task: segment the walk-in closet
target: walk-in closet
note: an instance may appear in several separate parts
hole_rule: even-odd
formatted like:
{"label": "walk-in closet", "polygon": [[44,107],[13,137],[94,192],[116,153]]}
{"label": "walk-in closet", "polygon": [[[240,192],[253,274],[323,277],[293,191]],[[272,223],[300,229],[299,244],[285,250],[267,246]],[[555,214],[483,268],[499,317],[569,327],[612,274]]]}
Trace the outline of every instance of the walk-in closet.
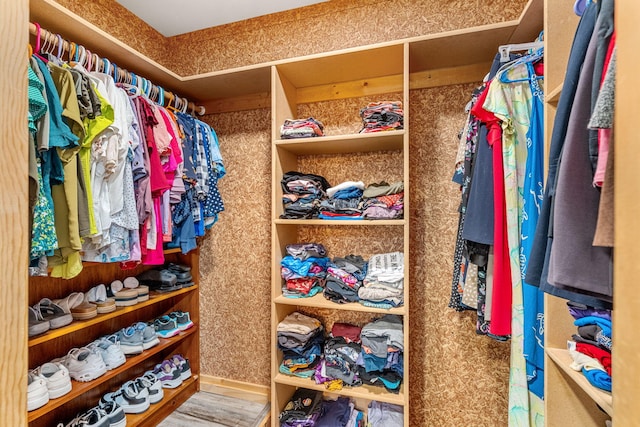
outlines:
{"label": "walk-in closet", "polygon": [[[6,97],[0,115],[2,161],[0,222],[3,226],[0,299],[3,342],[0,346],[0,426],[144,426],[193,424],[197,412],[230,411],[213,425],[272,426],[464,426],[631,427],[640,425],[640,406],[636,405],[640,344],[630,331],[640,320],[640,298],[632,290],[639,273],[636,165],[640,160],[633,133],[640,93],[635,81],[640,5],[618,0],[497,0],[481,2],[327,1],[167,36],[117,0],[16,0],[0,4],[0,86]],[[606,124],[590,124],[583,152],[597,155],[604,139],[612,160],[600,160],[598,184],[579,187],[594,200],[607,199],[599,214],[608,222],[606,250],[559,254],[568,233],[556,224],[571,212],[572,159],[560,157],[559,123],[586,86],[579,81],[583,62],[595,74],[593,87],[610,88]],[[566,270],[582,263],[581,275],[608,260],[597,290],[557,284]],[[127,110],[127,132],[119,130],[117,115],[99,132],[96,117],[109,117],[111,104]],[[70,146],[48,140],[49,122],[71,131]],[[522,216],[539,222],[538,212],[552,217],[551,227],[526,229]],[[535,173],[520,163],[534,143],[539,157]],[[124,195],[109,194],[112,173],[124,176]],[[78,373],[77,364],[101,355],[105,365]],[[99,150],[117,134],[123,138],[118,153]],[[578,222],[590,219],[584,198],[576,201]],[[65,108],[65,96],[89,109],[77,114]],[[589,119],[600,97],[596,89],[589,97]],[[58,120],[52,119],[51,97],[58,99]],[[544,214],[544,203],[557,195],[559,202]],[[586,346],[594,351],[587,360],[575,353]],[[130,334],[138,334],[140,348],[131,349]],[[525,108],[537,110],[523,123],[520,115]],[[577,295],[582,305],[567,306],[568,297]],[[544,255],[548,237],[556,252]],[[539,267],[536,283],[526,274]]]}

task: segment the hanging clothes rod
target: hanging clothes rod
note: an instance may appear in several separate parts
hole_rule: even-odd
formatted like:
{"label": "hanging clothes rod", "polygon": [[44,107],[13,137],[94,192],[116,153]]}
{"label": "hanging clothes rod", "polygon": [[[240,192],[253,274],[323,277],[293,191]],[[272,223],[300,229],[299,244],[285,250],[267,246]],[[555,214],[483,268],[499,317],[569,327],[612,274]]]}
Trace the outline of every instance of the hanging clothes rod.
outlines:
{"label": "hanging clothes rod", "polygon": [[59,34],[55,34],[45,29],[41,28],[39,24],[29,22],[29,28],[30,34],[36,37],[36,45],[33,50],[34,54],[51,54],[59,58],[66,52],[70,61],[78,62],[88,70],[101,72],[111,75],[117,83],[125,84],[139,92],[145,94],[152,100],[162,105],[171,106],[175,109],[186,113],[190,110],[192,114],[205,115],[205,107],[196,105],[185,98],[182,98],[141,76],[135,74],[110,62],[107,58],[101,57],[87,49],[83,46],[63,39]]}

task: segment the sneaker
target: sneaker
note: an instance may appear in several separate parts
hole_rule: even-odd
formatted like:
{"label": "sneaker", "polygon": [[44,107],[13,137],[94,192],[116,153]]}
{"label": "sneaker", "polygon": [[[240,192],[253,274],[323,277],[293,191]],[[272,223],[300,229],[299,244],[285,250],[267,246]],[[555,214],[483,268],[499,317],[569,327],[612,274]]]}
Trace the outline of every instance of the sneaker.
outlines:
{"label": "sneaker", "polygon": [[177,335],[181,332],[178,328],[176,320],[166,315],[154,319],[154,325],[156,334],[160,337],[165,338],[172,337]]}
{"label": "sneaker", "polygon": [[106,366],[107,370],[111,370],[117,368],[126,362],[126,358],[121,348],[117,335],[116,334],[104,337],[101,337],[86,347],[95,349],[98,354],[100,354]]}
{"label": "sneaker", "polygon": [[[93,407],[87,411],[78,415],[69,423],[64,427],[110,427],[110,423],[109,418],[103,410],[98,407]],[[62,424],[58,424],[58,427],[62,427]]]}
{"label": "sneaker", "polygon": [[125,413],[141,413],[147,410],[150,407],[149,392],[148,388],[141,387],[134,381],[127,381],[119,390],[105,394],[100,400],[99,406],[103,407],[108,406],[109,402],[113,402],[120,406]]}
{"label": "sneaker", "polygon": [[164,360],[161,364],[157,365],[153,372],[162,384],[163,388],[169,388],[171,389],[179,387],[182,383],[181,374],[181,370],[168,360]]}
{"label": "sneaker", "polygon": [[49,399],[49,394],[45,379],[31,372],[28,375],[27,400],[27,410],[32,411],[41,407],[48,403]]}
{"label": "sneaker", "polygon": [[69,351],[65,361],[65,365],[68,370],[71,377],[76,381],[85,382],[91,381],[106,373],[107,369],[105,363],[100,354],[85,347],[81,348],[75,348]]}
{"label": "sneaker", "polygon": [[100,401],[100,408],[106,415],[109,420],[109,427],[126,427],[126,416],[124,411],[115,401],[104,402]]}
{"label": "sneaker", "polygon": [[177,367],[179,368],[181,375],[181,379],[184,381],[190,378],[192,374],[189,361],[179,354],[175,354],[168,359],[170,361]]}
{"label": "sneaker", "polygon": [[151,348],[160,343],[158,336],[156,334],[154,326],[143,322],[138,322],[131,326],[138,330],[142,331],[143,341],[143,349],[146,350]]}
{"label": "sneaker", "polygon": [[143,332],[131,326],[121,329],[117,334],[118,338],[122,352],[126,355],[139,354],[144,351],[143,342]]}
{"label": "sneaker", "polygon": [[153,372],[147,371],[140,377],[135,380],[138,384],[139,387],[143,387],[147,389],[149,394],[149,400],[152,405],[159,402],[164,398],[164,393],[162,383],[156,376]]}
{"label": "sneaker", "polygon": [[35,369],[32,373],[45,380],[49,395],[49,399],[56,399],[70,392],[72,388],[71,378],[68,370],[64,365],[48,362]]}
{"label": "sneaker", "polygon": [[190,318],[189,312],[175,311],[171,313],[168,316],[176,320],[177,326],[180,331],[186,330],[190,328],[195,325]]}

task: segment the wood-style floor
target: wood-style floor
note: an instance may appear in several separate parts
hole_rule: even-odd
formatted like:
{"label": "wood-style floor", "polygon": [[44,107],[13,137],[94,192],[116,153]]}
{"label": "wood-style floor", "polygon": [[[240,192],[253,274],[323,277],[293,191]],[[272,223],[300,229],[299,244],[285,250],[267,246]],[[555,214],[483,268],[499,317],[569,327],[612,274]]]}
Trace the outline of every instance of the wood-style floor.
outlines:
{"label": "wood-style floor", "polygon": [[265,418],[269,412],[269,403],[254,401],[202,391],[199,391],[191,397],[167,418],[160,423],[157,427],[258,427],[262,425]]}

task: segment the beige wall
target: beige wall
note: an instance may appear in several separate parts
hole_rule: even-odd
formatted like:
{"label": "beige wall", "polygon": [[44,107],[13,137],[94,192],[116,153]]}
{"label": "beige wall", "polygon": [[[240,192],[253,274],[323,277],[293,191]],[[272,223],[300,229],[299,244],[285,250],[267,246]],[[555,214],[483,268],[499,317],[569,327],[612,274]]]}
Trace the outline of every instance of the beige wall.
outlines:
{"label": "beige wall", "polygon": [[[411,426],[507,426],[507,393],[509,358],[509,346],[475,334],[475,314],[457,313],[448,308],[459,191],[451,181],[456,148],[456,136],[465,119],[463,109],[474,85],[458,85],[410,92],[410,122],[412,210],[411,269]],[[217,131],[228,174],[219,184],[227,208],[203,243],[201,266],[201,365],[203,374],[265,385],[269,385],[270,248],[270,113],[267,109],[211,115],[204,117]],[[58,0],[62,4],[180,74],[193,74],[448,30],[516,19],[524,7],[525,0],[449,1],[335,0],[314,6],[165,39],[113,1]],[[351,100],[300,107],[300,115],[313,114],[330,126],[358,126],[357,109],[366,100]],[[336,158],[335,166],[318,166],[311,160],[301,161],[307,172],[322,171],[332,182],[352,178],[368,180],[381,177],[367,170],[354,170],[352,176],[344,172],[349,160]],[[320,235],[337,252],[349,250],[344,242]],[[383,172],[392,177],[398,174],[396,161],[384,166]],[[123,14],[137,27],[133,36],[131,26],[117,19]],[[319,230],[302,230],[302,239]],[[376,240],[369,231],[361,237]],[[365,250],[375,251],[375,243]]]}

